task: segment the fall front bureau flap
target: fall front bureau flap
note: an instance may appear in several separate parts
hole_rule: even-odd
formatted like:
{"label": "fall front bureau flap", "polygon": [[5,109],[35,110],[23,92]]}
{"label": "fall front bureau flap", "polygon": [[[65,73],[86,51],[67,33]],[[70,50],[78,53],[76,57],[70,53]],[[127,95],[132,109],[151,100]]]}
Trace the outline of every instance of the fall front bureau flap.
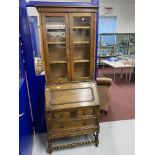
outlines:
{"label": "fall front bureau flap", "polygon": [[57,110],[72,108],[80,107],[93,106],[99,106],[99,100],[96,83],[95,81],[90,81],[92,82],[82,82],[57,84],[50,84],[46,85],[45,90],[46,109],[46,111]]}

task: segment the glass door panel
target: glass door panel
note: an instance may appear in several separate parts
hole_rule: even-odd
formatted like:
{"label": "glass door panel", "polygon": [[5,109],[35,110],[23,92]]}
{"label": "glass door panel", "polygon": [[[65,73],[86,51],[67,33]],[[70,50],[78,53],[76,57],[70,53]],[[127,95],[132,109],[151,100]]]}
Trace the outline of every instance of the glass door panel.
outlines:
{"label": "glass door panel", "polygon": [[54,81],[54,79],[61,80],[67,80],[67,64],[66,59],[67,61],[66,41],[66,25],[65,16],[47,16],[49,17],[45,17],[45,24],[47,33],[47,37],[48,53],[50,67],[51,77]]}
{"label": "glass door panel", "polygon": [[81,14],[81,16],[77,15],[79,16],[74,15],[72,19],[73,21],[72,30],[73,28],[73,60],[74,72],[73,79],[77,80],[78,79],[89,79],[90,73],[90,36],[91,16],[86,16]]}

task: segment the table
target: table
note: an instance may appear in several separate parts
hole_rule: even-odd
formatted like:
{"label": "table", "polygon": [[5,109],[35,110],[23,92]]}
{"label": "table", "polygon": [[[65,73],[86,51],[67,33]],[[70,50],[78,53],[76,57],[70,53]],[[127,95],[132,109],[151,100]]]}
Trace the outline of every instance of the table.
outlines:
{"label": "table", "polygon": [[[129,68],[129,81],[130,83],[132,72],[133,72],[135,67],[134,62],[134,60],[130,59],[131,62],[129,63],[125,63],[125,61],[124,60],[114,61],[102,60],[102,64],[103,63],[112,67],[113,69],[113,80],[115,83],[115,70],[116,68],[120,68],[121,70],[121,78],[123,75],[123,69],[125,68]],[[128,80],[128,74],[126,71],[126,84]]]}

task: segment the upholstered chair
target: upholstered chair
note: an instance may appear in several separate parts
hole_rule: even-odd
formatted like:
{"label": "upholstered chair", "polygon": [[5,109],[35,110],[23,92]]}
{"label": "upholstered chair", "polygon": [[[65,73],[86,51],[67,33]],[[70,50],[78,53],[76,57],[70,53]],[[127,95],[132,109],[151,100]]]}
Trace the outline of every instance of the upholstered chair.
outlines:
{"label": "upholstered chair", "polygon": [[104,78],[96,78],[98,90],[100,101],[100,111],[104,111],[105,113],[106,115],[108,111],[109,102],[110,104],[111,95],[111,91],[112,79],[103,77]]}

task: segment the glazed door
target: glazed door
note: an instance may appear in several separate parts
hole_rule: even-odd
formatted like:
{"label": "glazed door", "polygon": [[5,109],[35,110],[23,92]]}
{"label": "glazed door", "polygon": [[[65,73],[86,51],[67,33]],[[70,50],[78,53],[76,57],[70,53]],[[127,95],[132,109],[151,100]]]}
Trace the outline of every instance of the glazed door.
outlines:
{"label": "glazed door", "polygon": [[68,33],[69,35],[68,18],[68,14],[62,13],[45,13],[43,14],[42,15],[43,35],[44,52],[45,60],[45,66],[47,78],[48,83],[49,82],[62,82],[70,80],[70,63],[69,44],[69,40]]}
{"label": "glazed door", "polygon": [[71,13],[70,15],[69,13],[70,27],[70,42],[71,62],[71,77],[73,81],[76,80],[87,80],[94,79],[94,70],[95,62],[94,64],[95,54],[95,14],[93,13]]}

